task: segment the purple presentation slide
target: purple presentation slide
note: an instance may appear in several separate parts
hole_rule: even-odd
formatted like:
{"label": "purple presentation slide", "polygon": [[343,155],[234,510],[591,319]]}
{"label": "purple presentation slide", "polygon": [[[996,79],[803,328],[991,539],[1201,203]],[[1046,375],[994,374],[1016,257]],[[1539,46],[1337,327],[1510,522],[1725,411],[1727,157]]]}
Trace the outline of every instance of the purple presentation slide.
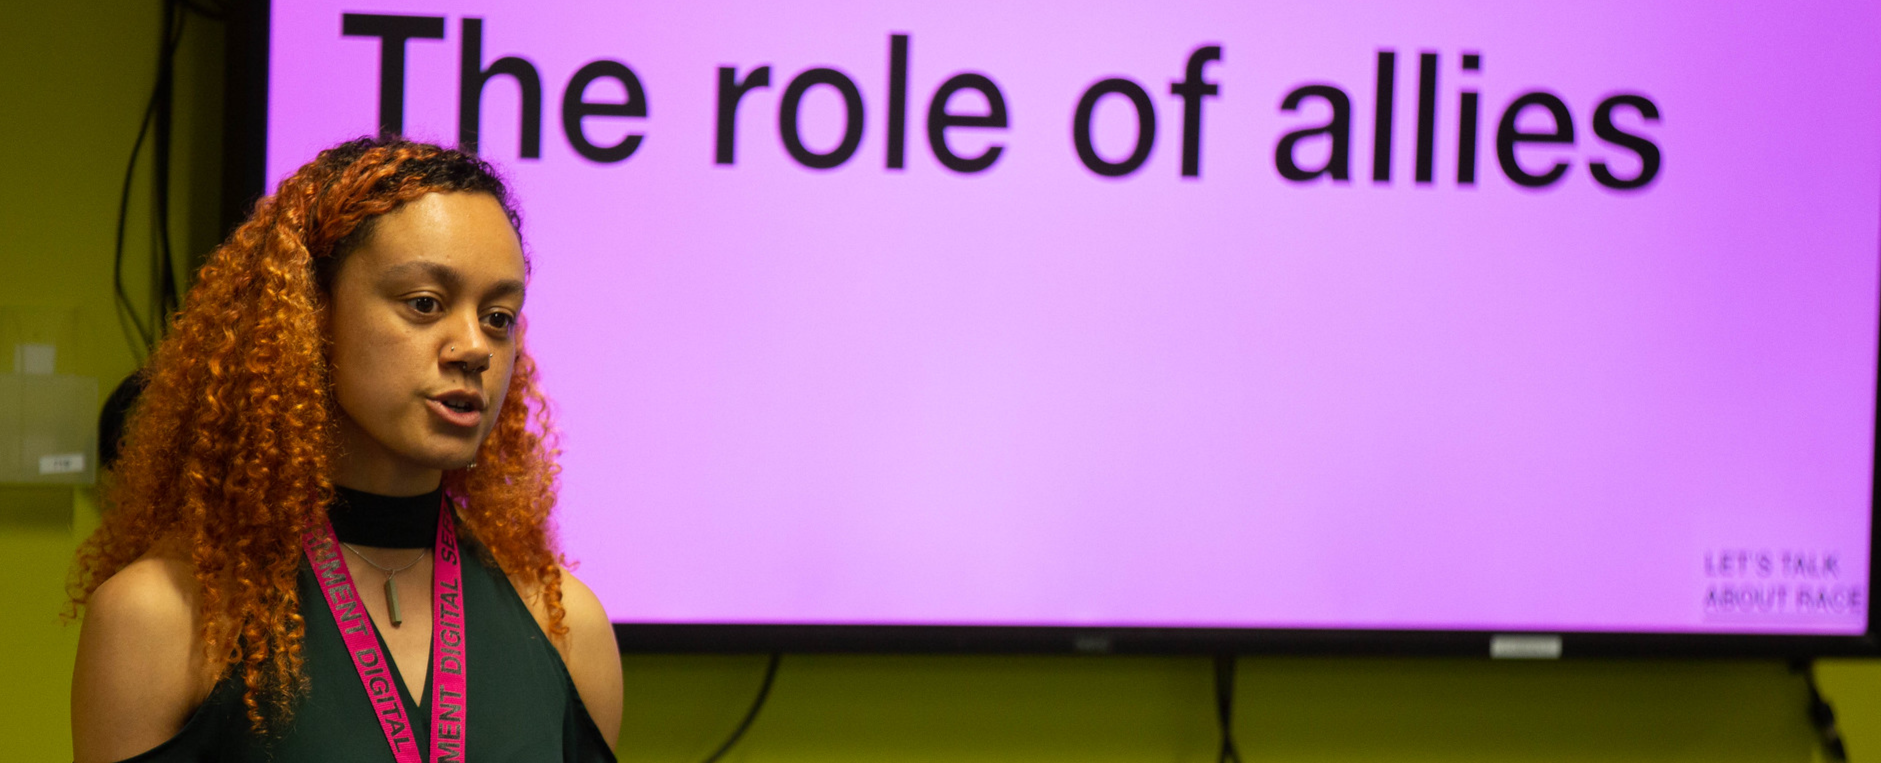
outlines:
{"label": "purple presentation slide", "polygon": [[474,145],[515,179],[535,268],[524,312],[563,433],[562,546],[617,622],[1497,630],[1850,635],[1867,631],[1881,287],[1881,5],[1870,2],[1148,2],[540,2],[294,0],[272,8],[267,163],[271,183],[333,143],[390,125],[415,138]]}

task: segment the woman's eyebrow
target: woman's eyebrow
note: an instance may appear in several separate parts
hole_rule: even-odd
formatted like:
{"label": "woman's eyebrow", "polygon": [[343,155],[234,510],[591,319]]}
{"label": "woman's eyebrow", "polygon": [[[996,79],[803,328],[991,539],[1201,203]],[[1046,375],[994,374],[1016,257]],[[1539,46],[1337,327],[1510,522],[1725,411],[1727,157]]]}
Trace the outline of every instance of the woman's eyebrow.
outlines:
{"label": "woman's eyebrow", "polygon": [[522,281],[513,279],[505,279],[495,283],[484,296],[490,298],[513,296],[522,296],[526,287]]}
{"label": "woman's eyebrow", "polygon": [[[450,291],[460,291],[466,279],[456,270],[440,263],[421,261],[412,261],[396,265],[385,271],[386,277],[391,279],[424,278],[438,282]],[[525,282],[514,279],[504,279],[494,283],[484,296],[486,298],[520,295],[525,291]]]}
{"label": "woman's eyebrow", "polygon": [[427,279],[439,282],[448,289],[457,290],[462,286],[464,278],[455,270],[439,263],[422,261],[409,261],[386,269],[385,274],[386,278],[403,279]]}

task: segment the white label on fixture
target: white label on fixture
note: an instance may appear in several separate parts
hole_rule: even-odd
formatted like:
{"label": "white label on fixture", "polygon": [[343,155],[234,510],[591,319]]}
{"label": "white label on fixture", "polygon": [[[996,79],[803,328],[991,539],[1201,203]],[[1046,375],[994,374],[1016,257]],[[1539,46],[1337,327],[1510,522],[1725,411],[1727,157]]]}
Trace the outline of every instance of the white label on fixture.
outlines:
{"label": "white label on fixture", "polygon": [[1490,649],[1490,656],[1495,659],[1560,659],[1562,652],[1562,638],[1558,635],[1496,635],[1491,638]]}
{"label": "white label on fixture", "polygon": [[39,475],[52,475],[82,473],[85,469],[85,455],[81,453],[67,453],[65,454],[55,454],[42,456],[39,460]]}

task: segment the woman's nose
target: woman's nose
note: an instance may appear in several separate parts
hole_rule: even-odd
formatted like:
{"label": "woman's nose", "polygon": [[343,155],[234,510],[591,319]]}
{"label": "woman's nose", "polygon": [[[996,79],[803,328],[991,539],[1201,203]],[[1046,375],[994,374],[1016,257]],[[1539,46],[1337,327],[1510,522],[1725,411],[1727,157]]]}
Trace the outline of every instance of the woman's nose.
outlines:
{"label": "woman's nose", "polygon": [[459,366],[468,373],[480,373],[490,367],[494,354],[493,349],[473,316],[468,331],[461,333],[447,344],[447,350],[442,360],[447,364]]}

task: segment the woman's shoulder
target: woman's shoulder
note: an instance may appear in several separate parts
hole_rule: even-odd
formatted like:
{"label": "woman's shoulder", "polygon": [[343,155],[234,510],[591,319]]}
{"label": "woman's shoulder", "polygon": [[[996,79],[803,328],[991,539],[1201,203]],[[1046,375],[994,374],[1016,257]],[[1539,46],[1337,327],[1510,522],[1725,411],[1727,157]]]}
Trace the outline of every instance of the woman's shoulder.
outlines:
{"label": "woman's shoulder", "polygon": [[[591,589],[574,575],[567,566],[557,565],[561,603],[564,612],[563,623],[569,630],[570,644],[556,644],[566,658],[572,643],[584,635],[594,640],[605,640],[605,645],[617,653],[613,636],[612,625],[599,599]],[[518,574],[503,573],[540,626],[546,631],[550,621],[548,605],[541,586],[531,577]]]}
{"label": "woman's shoulder", "polygon": [[181,555],[153,549],[103,581],[86,601],[86,624],[128,622],[132,624],[177,624],[179,616],[187,626],[195,617],[198,589],[190,562]]}
{"label": "woman's shoulder", "polygon": [[199,633],[199,593],[190,563],[182,556],[155,551],[131,563],[100,584],[86,601],[74,673],[72,701],[75,753],[77,761],[119,760],[145,751],[173,736],[213,688],[215,676],[209,674]]}
{"label": "woman's shoulder", "polygon": [[141,556],[99,584],[85,602],[82,634],[92,634],[99,638],[132,638],[149,643],[150,648],[199,644],[201,592],[189,554],[176,543],[158,542]]}
{"label": "woman's shoulder", "polygon": [[[565,665],[582,702],[611,747],[615,744],[621,715],[623,689],[620,656],[611,621],[598,597],[566,567],[559,567],[561,601],[564,611],[563,624],[567,629],[565,636],[551,640]],[[526,582],[511,578],[523,600],[538,623],[546,628],[548,621],[547,605],[539,590]]]}
{"label": "woman's shoulder", "polygon": [[567,569],[562,568],[563,605],[566,611],[565,621],[569,629],[564,659],[585,706],[611,748],[615,746],[622,711],[623,695],[623,677],[619,650],[611,622],[597,596]]}
{"label": "woman's shoulder", "polygon": [[112,665],[138,653],[167,652],[199,646],[199,588],[190,562],[182,555],[156,548],[124,567],[97,586],[85,602],[81,634],[81,662],[90,657],[94,663]]}
{"label": "woman's shoulder", "polygon": [[593,591],[566,567],[560,567],[563,605],[566,611],[566,621],[571,630],[580,627],[589,631],[606,630],[611,645],[611,624],[599,599]]}

